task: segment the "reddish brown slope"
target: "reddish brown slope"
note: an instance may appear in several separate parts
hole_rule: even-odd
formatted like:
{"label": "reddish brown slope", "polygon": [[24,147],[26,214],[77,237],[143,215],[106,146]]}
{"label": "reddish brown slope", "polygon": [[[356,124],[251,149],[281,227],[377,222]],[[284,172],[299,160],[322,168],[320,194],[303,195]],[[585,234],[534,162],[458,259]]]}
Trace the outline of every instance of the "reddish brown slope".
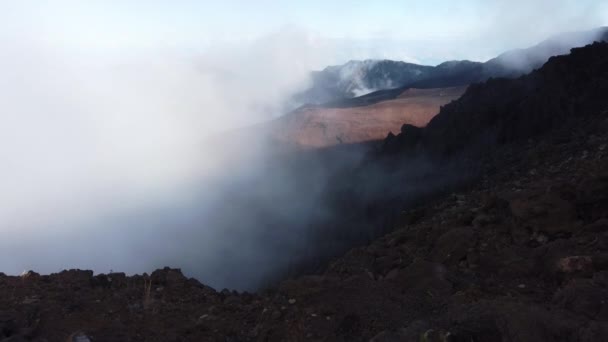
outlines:
{"label": "reddish brown slope", "polygon": [[311,148],[328,147],[340,144],[348,144],[359,143],[383,139],[390,132],[399,132],[401,126],[405,123],[420,127],[425,126],[439,111],[440,107],[460,97],[467,87],[454,87],[452,88],[422,89],[410,89],[405,91],[396,99],[361,107],[341,108],[306,107],[269,123],[266,128],[272,138],[287,143],[293,144],[299,147]]}

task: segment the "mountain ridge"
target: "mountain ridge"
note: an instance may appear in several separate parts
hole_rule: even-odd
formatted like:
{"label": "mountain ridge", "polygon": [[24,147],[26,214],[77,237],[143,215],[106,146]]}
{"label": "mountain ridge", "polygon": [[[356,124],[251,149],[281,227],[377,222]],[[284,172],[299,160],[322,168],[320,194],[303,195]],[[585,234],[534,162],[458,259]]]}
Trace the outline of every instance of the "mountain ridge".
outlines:
{"label": "mountain ridge", "polygon": [[[608,27],[601,27],[592,30],[557,34],[531,47],[511,50],[503,53],[485,62],[477,62],[466,60],[457,60],[447,61],[434,66],[429,66],[390,60],[376,60],[350,61],[345,64],[327,67],[321,71],[313,72],[313,84],[311,88],[294,96],[296,103],[319,105],[330,107],[343,107],[369,105],[382,100],[391,99],[402,90],[409,88],[435,88],[461,86],[480,82],[495,77],[504,77],[513,78],[527,73],[541,66],[552,56],[568,53],[571,48],[583,46],[596,41],[608,41]],[[343,67],[350,71],[340,76]],[[381,65],[376,70],[375,65]]]}

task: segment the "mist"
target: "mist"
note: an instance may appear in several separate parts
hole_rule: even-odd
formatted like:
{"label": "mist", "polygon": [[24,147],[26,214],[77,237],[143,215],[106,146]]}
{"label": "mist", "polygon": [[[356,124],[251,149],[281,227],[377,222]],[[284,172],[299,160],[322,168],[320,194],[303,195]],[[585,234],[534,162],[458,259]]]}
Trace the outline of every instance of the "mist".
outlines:
{"label": "mist", "polygon": [[[288,179],[282,166],[266,169],[271,156],[263,139],[240,129],[278,116],[287,110],[289,95],[308,86],[309,72],[323,55],[314,50],[314,38],[293,29],[261,38],[241,46],[220,45],[207,54],[185,53],[163,50],[132,50],[116,55],[51,47],[39,42],[3,41],[4,48],[0,60],[0,90],[3,113],[0,117],[0,156],[3,162],[0,180],[0,230],[0,269],[9,274],[31,269],[45,274],[68,268],[81,268],[104,272],[115,270],[139,273],[167,265],[178,267],[212,285],[237,287],[248,286],[266,274],[259,265],[259,274],[237,282],[229,279],[247,268],[216,270],[230,265],[230,260],[250,260],[261,264],[274,255],[260,255],[262,239],[253,227],[255,212],[278,210],[294,220],[301,219],[315,193],[305,193],[292,208],[284,201],[293,201],[293,179]],[[248,199],[258,207],[239,208],[234,196],[228,195],[235,186],[246,186],[258,197]],[[253,189],[251,183],[264,179],[261,172],[274,174],[266,183]],[[284,205],[274,209],[275,198],[258,198],[264,195],[277,197]]]}
{"label": "mist", "polygon": [[[310,86],[310,71],[355,58],[390,58],[421,62],[458,57],[476,59],[488,50],[470,47],[457,39],[440,46],[436,40],[411,39],[401,46],[394,38],[330,36],[291,25],[198,45],[182,41],[177,47],[164,40],[181,38],[174,31],[155,42],[151,33],[144,36],[120,29],[137,25],[124,18],[113,26],[94,16],[94,6],[83,15],[65,15],[73,19],[64,26],[39,20],[47,10],[59,11],[47,3],[32,13],[30,6],[8,5],[1,17],[0,48],[0,161],[0,271],[14,275],[30,269],[44,274],[72,268],[140,273],[166,266],[182,268],[186,274],[217,288],[256,289],[289,272],[320,251],[312,246],[324,237],[323,228],[338,214],[325,202],[327,186],[335,182],[335,174],[348,174],[365,156],[368,146],[353,146],[346,150],[298,153],[263,139],[251,127],[284,114],[299,104],[290,102],[290,96]],[[500,38],[491,42],[503,50],[522,42],[526,34],[506,44],[507,29],[521,23],[505,23]],[[374,200],[386,194],[380,187],[370,190]],[[87,20],[104,22],[92,29],[84,24]],[[545,26],[547,32],[557,28]]]}

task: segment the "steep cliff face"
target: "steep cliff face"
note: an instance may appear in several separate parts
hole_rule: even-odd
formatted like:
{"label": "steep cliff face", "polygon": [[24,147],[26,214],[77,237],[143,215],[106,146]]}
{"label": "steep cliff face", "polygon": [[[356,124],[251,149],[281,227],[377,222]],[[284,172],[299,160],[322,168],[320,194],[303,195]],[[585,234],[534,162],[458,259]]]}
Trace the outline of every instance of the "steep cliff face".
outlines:
{"label": "steep cliff face", "polygon": [[445,106],[435,118],[424,128],[419,130],[407,127],[395,138],[386,141],[386,151],[411,151],[418,148],[435,153],[448,154],[463,150],[481,149],[486,150],[496,145],[524,140],[550,130],[554,127],[595,114],[606,105],[608,66],[608,43],[596,43],[587,47],[573,49],[571,55],[564,57],[553,57],[541,69],[514,80],[504,79],[491,79],[487,83],[471,85],[461,99]]}
{"label": "steep cliff face", "polygon": [[421,128],[405,124],[398,135],[389,135],[378,150],[359,168],[347,176],[337,177],[338,189],[331,191],[337,211],[349,213],[348,221],[351,226],[365,232],[365,225],[361,226],[358,222],[369,222],[380,232],[390,229],[395,217],[402,208],[423,202],[435,196],[476,182],[486,174],[500,168],[498,164],[501,160],[492,156],[502,149],[514,149],[525,144],[530,139],[535,139],[562,129],[573,129],[581,124],[598,116],[602,116],[607,104],[605,95],[608,90],[606,57],[608,53],[608,43],[598,43],[574,50],[572,54],[553,58],[541,69],[518,79],[493,79],[481,84],[471,85],[461,98],[443,107],[440,113],[432,119],[426,127]]}

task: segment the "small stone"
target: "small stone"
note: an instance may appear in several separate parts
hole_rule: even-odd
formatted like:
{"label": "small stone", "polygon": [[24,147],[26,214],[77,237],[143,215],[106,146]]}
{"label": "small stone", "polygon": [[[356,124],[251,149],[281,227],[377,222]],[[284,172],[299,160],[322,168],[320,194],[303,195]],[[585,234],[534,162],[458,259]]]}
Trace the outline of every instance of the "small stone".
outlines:
{"label": "small stone", "polygon": [[546,235],[542,233],[538,233],[535,237],[535,239],[539,244],[543,245],[547,243],[549,239],[548,239],[547,235]]}
{"label": "small stone", "polygon": [[493,223],[496,222],[496,218],[492,216],[484,214],[479,214],[472,222],[473,226],[476,227],[483,227]]}
{"label": "small stone", "polygon": [[73,334],[70,340],[72,342],[90,342],[91,340],[88,336],[83,333],[75,333],[77,334]]}
{"label": "small stone", "polygon": [[394,279],[398,276],[399,272],[399,269],[396,268],[388,272],[384,278],[385,280],[389,280]]}
{"label": "small stone", "polygon": [[143,307],[141,303],[137,302],[132,304],[127,305],[128,310],[133,311],[138,311],[142,309]]}
{"label": "small stone", "polygon": [[27,297],[22,301],[22,305],[23,304],[27,305],[36,303],[40,301],[39,298],[35,297]]}
{"label": "small stone", "polygon": [[288,303],[292,305],[296,303],[296,299],[292,298],[288,300]]}
{"label": "small stone", "polygon": [[592,257],[588,256],[569,256],[571,257],[566,257],[559,260],[557,266],[558,270],[564,273],[569,273],[589,271],[593,271],[593,262]]}
{"label": "small stone", "polygon": [[233,295],[226,297],[224,300],[224,304],[231,305],[238,305],[241,303],[241,299],[238,296]]}
{"label": "small stone", "polygon": [[271,315],[271,317],[273,320],[277,320],[281,318],[282,317],[282,313],[278,310],[274,310]]}
{"label": "small stone", "polygon": [[519,283],[518,288],[523,289],[527,288],[526,287],[526,285],[524,284],[520,284]]}

